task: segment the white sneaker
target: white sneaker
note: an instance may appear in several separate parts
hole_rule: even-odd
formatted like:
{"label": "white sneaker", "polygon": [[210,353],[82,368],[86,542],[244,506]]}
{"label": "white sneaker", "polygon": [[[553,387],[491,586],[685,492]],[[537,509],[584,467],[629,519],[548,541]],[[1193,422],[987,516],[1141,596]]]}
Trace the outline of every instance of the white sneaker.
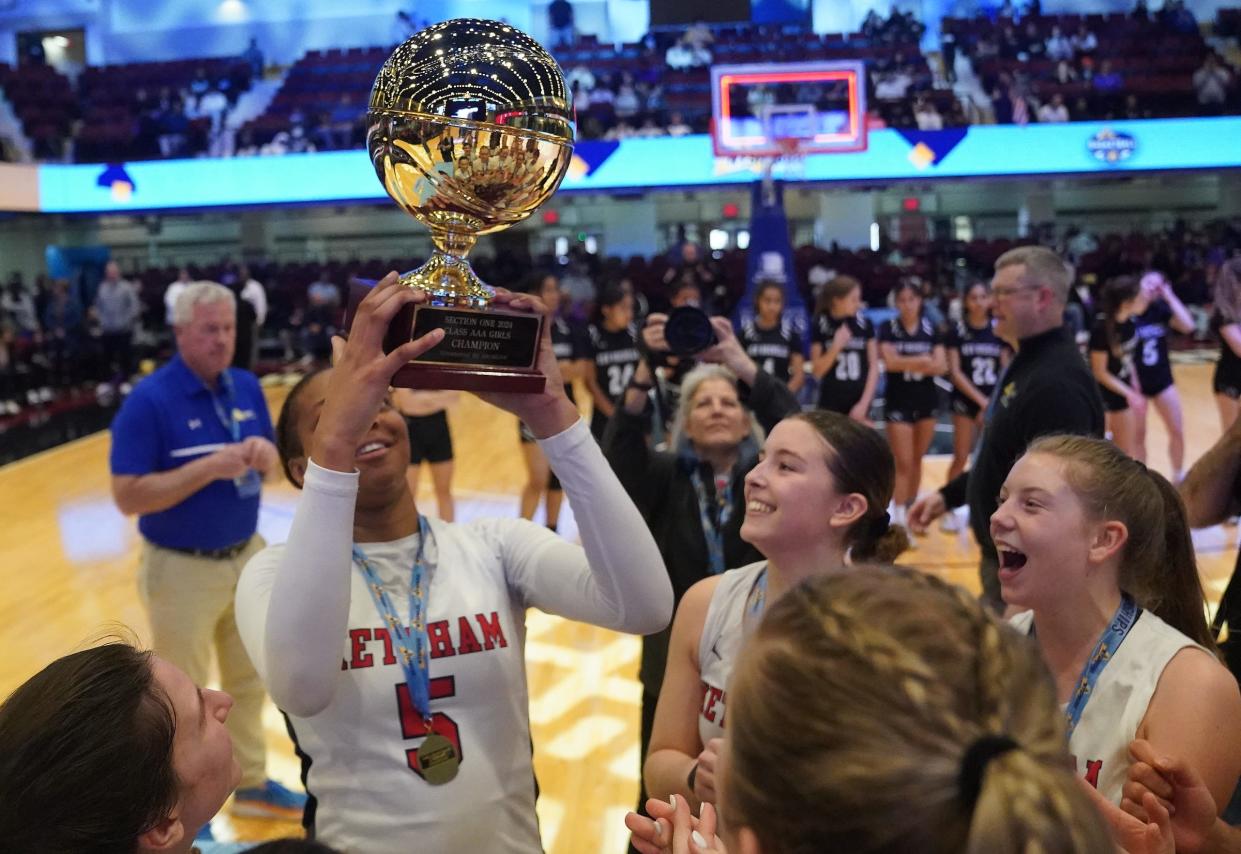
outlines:
{"label": "white sneaker", "polygon": [[953,510],[948,510],[941,519],[940,530],[946,533],[955,533],[961,530],[961,521]]}

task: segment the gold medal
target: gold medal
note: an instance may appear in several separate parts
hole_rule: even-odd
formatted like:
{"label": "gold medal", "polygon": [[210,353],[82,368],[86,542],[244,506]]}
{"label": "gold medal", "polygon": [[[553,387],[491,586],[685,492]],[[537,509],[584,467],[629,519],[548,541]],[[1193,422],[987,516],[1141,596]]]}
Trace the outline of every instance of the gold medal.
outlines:
{"label": "gold medal", "polygon": [[441,785],[453,780],[459,771],[460,758],[454,745],[442,735],[431,732],[417,750],[418,765],[425,780],[432,785]]}

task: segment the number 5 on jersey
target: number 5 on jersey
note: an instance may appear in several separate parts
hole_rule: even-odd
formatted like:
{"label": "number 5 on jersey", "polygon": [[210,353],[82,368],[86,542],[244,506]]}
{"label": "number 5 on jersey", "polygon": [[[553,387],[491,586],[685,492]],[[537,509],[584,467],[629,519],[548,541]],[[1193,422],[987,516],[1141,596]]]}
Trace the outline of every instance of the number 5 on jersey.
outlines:
{"label": "number 5 on jersey", "polygon": [[[431,715],[429,729],[414,705],[408,685],[404,681],[395,685],[402,730],[402,737],[406,739],[423,738],[434,733],[447,739],[455,747],[459,761],[465,761],[458,726],[447,714],[437,712]],[[449,676],[430,679],[430,700],[436,700],[455,696],[455,677]],[[407,765],[410,769],[425,779],[426,775],[420,765],[417,746],[406,750]]]}

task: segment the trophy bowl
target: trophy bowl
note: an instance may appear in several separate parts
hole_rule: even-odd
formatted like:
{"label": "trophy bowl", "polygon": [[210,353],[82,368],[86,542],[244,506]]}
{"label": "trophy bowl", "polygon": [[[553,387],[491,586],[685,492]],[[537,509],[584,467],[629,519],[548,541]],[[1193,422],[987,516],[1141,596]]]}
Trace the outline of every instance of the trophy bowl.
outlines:
{"label": "trophy bowl", "polygon": [[574,139],[573,107],[564,76],[554,59],[532,38],[505,23],[478,19],[454,19],[425,28],[396,48],[379,71],[372,90],[367,116],[367,146],[376,173],[392,200],[429,229],[435,249],[428,262],[401,277],[402,284],[424,290],[430,299],[408,315],[397,316],[389,335],[393,345],[441,326],[446,330],[445,340],[401,371],[394,381],[413,387],[519,391],[541,388],[542,375],[534,371],[542,318],[486,308],[495,292],[475,274],[465,259],[479,235],[500,231],[526,219],[555,193],[570,163]]}

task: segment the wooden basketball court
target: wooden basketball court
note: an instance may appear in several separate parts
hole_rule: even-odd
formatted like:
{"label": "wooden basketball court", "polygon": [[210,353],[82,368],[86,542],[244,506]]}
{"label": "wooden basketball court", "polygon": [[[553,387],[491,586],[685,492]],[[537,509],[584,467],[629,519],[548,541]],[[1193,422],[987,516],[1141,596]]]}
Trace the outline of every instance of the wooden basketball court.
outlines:
{"label": "wooden basketball court", "polygon": [[[0,548],[0,696],[6,694],[52,659],[126,627],[145,643],[150,637],[135,585],[139,544],[134,521],[117,513],[109,495],[108,434],[100,433],[0,469],[0,508],[8,533]],[[636,799],[638,773],[639,639],[530,612],[527,655],[536,769],[542,793],[538,807],[546,850],[552,854],[623,851],[627,835],[621,819]],[[450,415],[457,455],[455,489],[458,496],[458,519],[517,514],[517,495],[525,477],[514,419],[466,395]],[[1192,464],[1219,436],[1218,418],[1210,388],[1211,364],[1198,361],[1173,366],[1185,408],[1188,464]],[[950,535],[935,531],[901,560],[977,591],[976,552],[969,533]],[[1209,597],[1216,602],[1233,567],[1237,530],[1220,527],[1199,532],[1195,539]],[[284,538],[297,498],[296,490],[282,482],[265,490],[260,530],[271,540]],[[298,768],[280,716],[270,705],[267,716],[271,773],[289,785],[297,784]],[[226,813],[216,824],[219,838],[259,839],[301,833],[297,825],[230,820]],[[1152,411],[1148,439],[1151,466],[1167,472],[1166,442],[1161,422]],[[941,485],[948,460],[927,459],[923,489]],[[433,505],[425,474],[418,495],[429,511]],[[569,508],[562,515],[562,533],[576,535]],[[268,389],[276,413],[286,388]]]}

